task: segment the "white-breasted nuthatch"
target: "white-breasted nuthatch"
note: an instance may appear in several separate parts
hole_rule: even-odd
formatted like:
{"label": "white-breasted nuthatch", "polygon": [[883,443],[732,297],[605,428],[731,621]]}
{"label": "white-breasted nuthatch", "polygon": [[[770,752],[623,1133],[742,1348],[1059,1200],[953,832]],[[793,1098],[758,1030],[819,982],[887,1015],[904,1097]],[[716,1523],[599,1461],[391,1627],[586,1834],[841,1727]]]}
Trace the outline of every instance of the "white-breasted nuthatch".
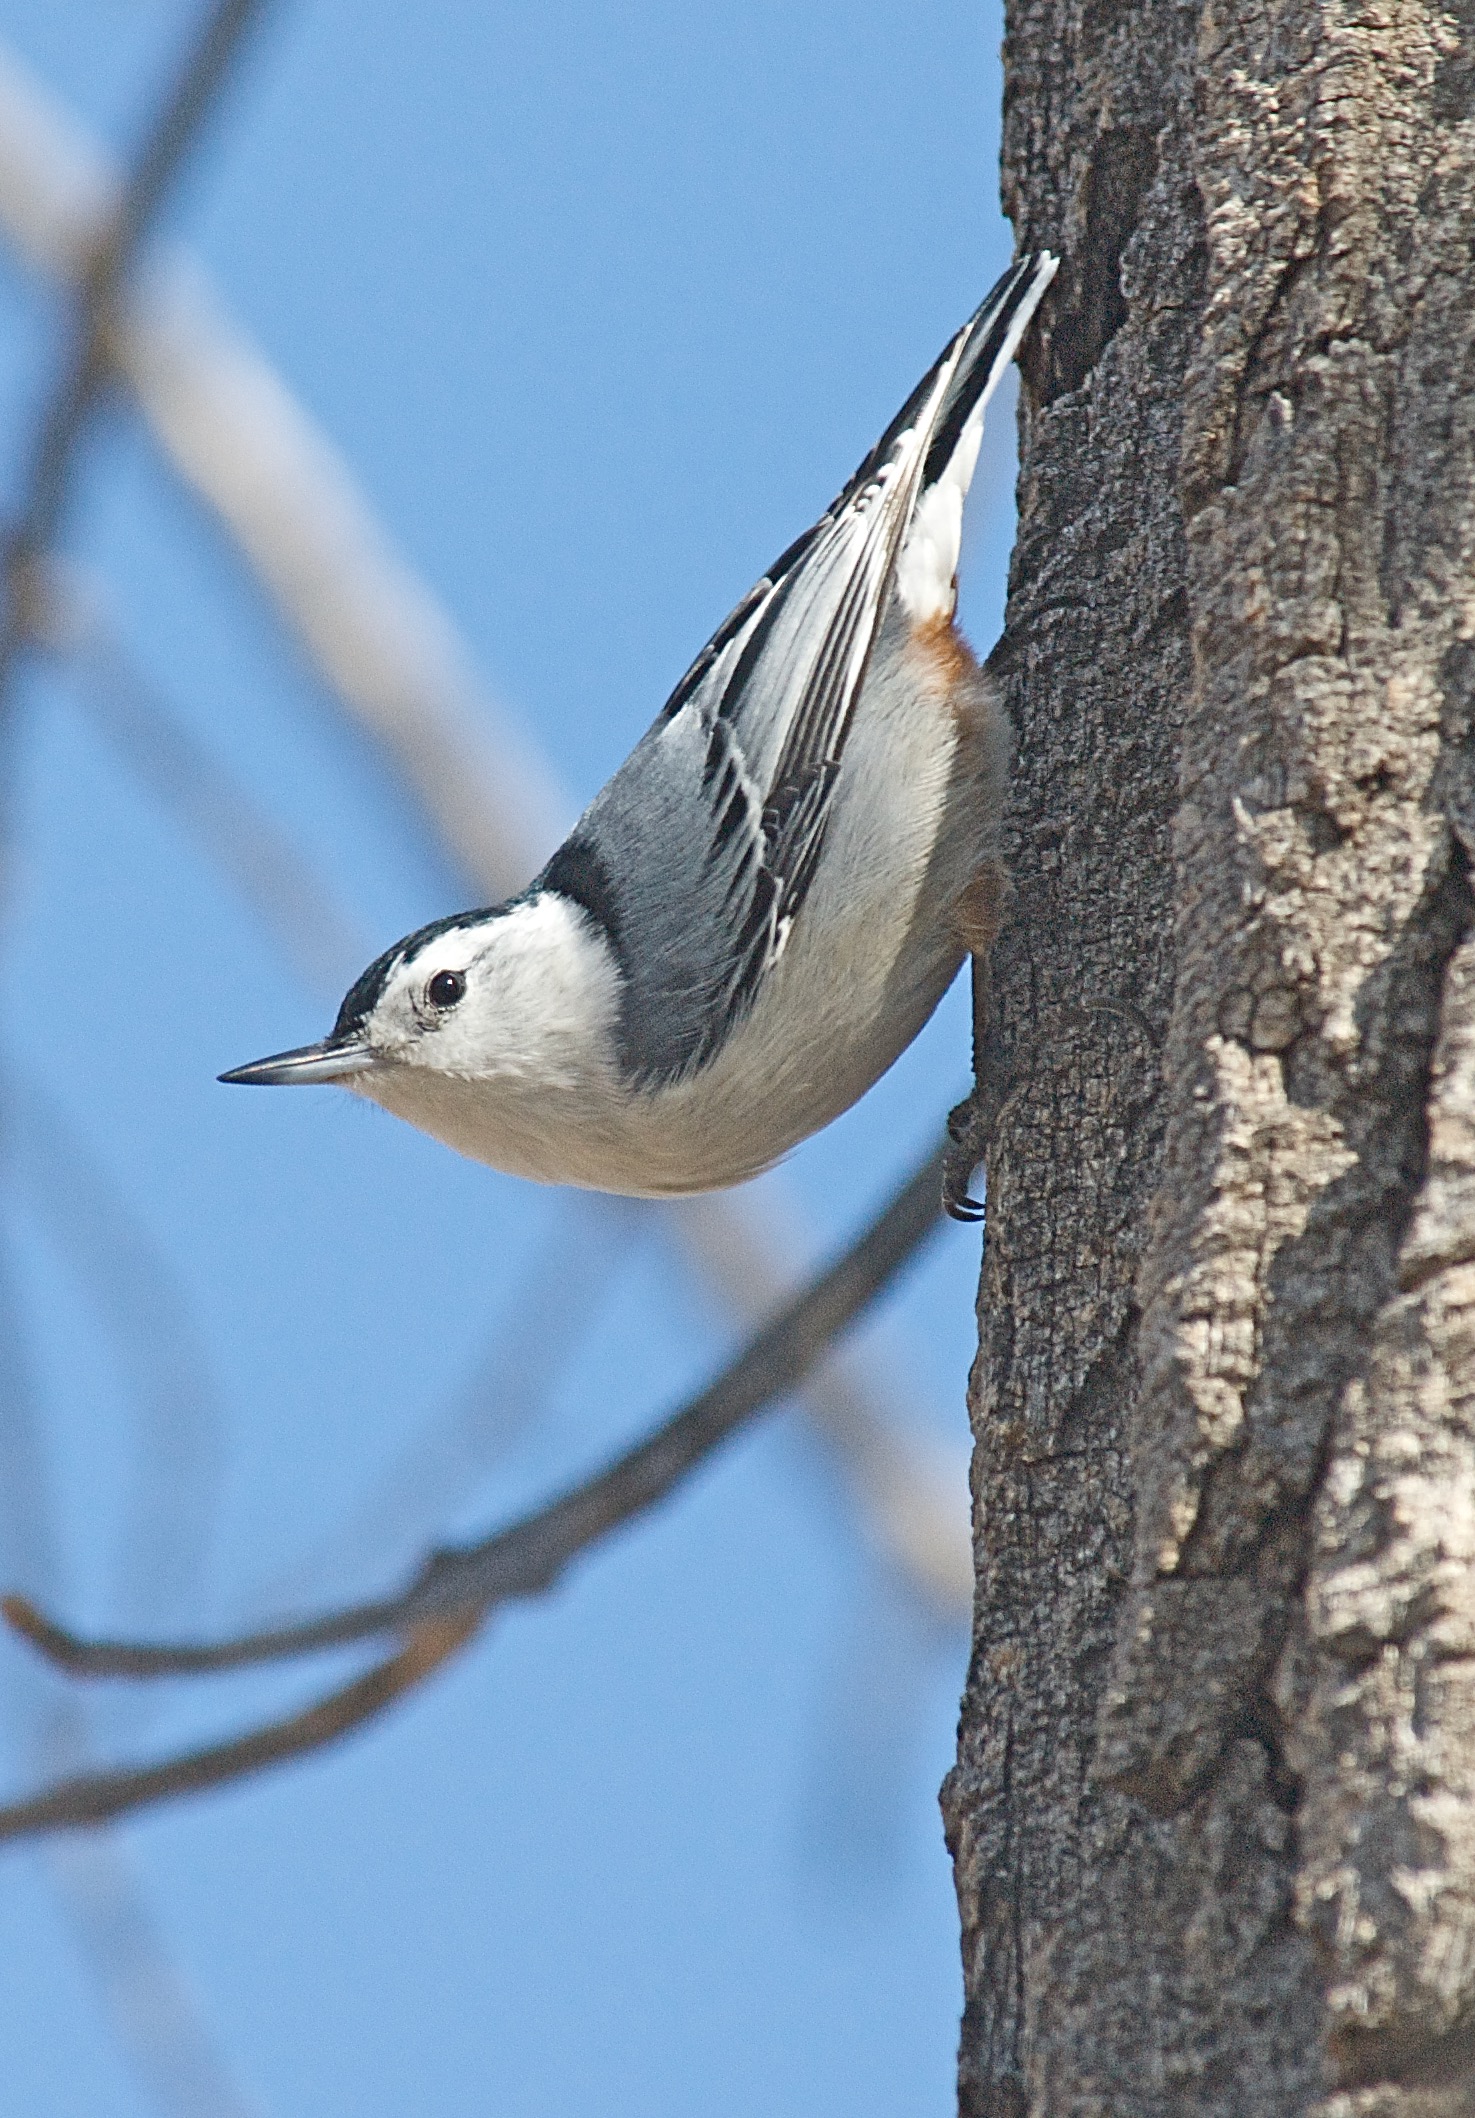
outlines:
{"label": "white-breasted nuthatch", "polygon": [[931,1015],[967,953],[989,947],[1003,898],[997,839],[1007,763],[1007,725],[992,688],[953,623],[963,503],[976,464],[986,404],[1057,267],[1045,251],[1020,259],[952,340],[828,511],[771,566],[703,649],[650,729],[529,888],[506,904],[438,919],[389,948],[353,985],[323,1042],[261,1060],[220,1077],[249,1084],[341,1083],[472,1157],[527,1178],[635,1195],[681,1194],[732,1185],[763,1170],[850,1105],[891,1065]]}

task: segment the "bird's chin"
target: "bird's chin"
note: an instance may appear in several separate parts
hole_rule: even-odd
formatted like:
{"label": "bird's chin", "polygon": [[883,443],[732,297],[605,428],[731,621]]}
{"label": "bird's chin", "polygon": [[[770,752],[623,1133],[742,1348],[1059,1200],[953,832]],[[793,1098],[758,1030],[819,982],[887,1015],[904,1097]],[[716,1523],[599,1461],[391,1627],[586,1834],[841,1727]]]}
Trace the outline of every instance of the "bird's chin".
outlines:
{"label": "bird's chin", "polygon": [[446,1074],[411,1063],[380,1057],[372,1066],[344,1080],[343,1085],[356,1094],[452,1146],[461,1145],[454,1136],[466,1084]]}
{"label": "bird's chin", "polygon": [[343,1084],[464,1157],[509,1174],[543,1182],[581,1181],[564,1168],[560,1149],[565,1143],[564,1129],[528,1121],[523,1098],[506,1094],[507,1082],[502,1076],[462,1076],[409,1063],[385,1062]]}

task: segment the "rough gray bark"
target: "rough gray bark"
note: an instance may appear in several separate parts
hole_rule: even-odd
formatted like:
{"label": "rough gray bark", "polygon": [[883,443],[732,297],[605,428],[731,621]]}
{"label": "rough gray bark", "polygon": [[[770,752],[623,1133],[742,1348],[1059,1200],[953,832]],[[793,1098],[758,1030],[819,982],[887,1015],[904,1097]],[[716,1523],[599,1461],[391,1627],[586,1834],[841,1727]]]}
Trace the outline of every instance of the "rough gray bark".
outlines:
{"label": "rough gray bark", "polygon": [[1019,737],[1011,858],[1017,896],[993,975],[1017,1082],[992,1153],[975,1416],[976,1635],[955,1767],[943,1794],[965,1928],[961,2108],[991,2118],[1200,2113],[1425,2118],[1475,2112],[1475,938],[1469,870],[1475,814],[1475,11],[1408,0],[1013,0],[1006,43],[1006,201],[1022,242],[1061,247],[1066,262],[1027,363],[1020,528],[1001,671]]}

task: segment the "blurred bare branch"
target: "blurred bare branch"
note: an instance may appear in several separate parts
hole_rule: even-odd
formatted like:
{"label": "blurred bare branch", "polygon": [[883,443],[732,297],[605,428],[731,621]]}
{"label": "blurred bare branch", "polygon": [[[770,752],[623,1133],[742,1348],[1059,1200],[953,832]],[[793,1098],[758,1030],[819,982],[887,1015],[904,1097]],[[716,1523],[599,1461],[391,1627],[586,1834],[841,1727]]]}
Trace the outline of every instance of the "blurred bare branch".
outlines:
{"label": "blurred bare branch", "polygon": [[45,1502],[50,1485],[44,1445],[36,1414],[35,1395],[15,1280],[8,1228],[0,1231],[0,1561],[7,1575],[38,1597],[53,1597],[59,1590],[61,1558],[53,1510]]}
{"label": "blurred bare branch", "polygon": [[75,678],[90,720],[125,763],[193,838],[199,850],[236,889],[310,989],[338,996],[372,951],[290,838],[232,774],[196,740],[125,645],[98,588],[74,568],[52,561],[37,577],[35,644],[52,653]]}
{"label": "blurred bare branch", "polygon": [[115,1832],[97,1831],[63,1837],[46,1847],[46,1871],[79,1938],[107,2019],[134,2074],[166,2118],[252,2118],[253,2108],[238,2092],[189,1986],[160,1936],[132,1858]]}
{"label": "blurred bare branch", "polygon": [[[571,821],[572,807],[550,771],[481,687],[451,618],[387,538],[339,453],[308,417],[264,356],[222,311],[196,268],[174,250],[155,256],[137,281],[111,345],[112,357],[175,468],[241,551],[287,626],[354,726],[380,744],[416,799],[430,831],[478,892],[497,899],[524,885]],[[927,1604],[965,1622],[971,1603],[971,1567],[965,1486],[948,1455],[927,1447],[854,1362],[843,1362],[810,1383],[805,1400],[861,1503],[873,1540]],[[13,57],[0,51],[0,232],[35,270],[64,283],[75,280],[115,205],[119,183],[96,146]],[[772,1186],[761,1203],[737,1194],[670,1208],[692,1261],[719,1298],[746,1322],[797,1277],[778,1268],[786,1246],[771,1226]]]}
{"label": "blurred bare branch", "polygon": [[67,502],[77,446],[97,401],[114,370],[110,344],[115,316],[134,265],[171,187],[225,83],[244,36],[264,10],[264,0],[215,0],[191,44],[173,89],[165,99],[125,185],[116,190],[108,213],[98,221],[85,252],[76,259],[77,314],[58,383],[42,417],[23,502],[6,540],[4,559],[5,612],[0,625],[0,694],[4,689],[29,623],[26,593],[29,573],[55,539]]}
{"label": "blurred bare branch", "polygon": [[402,1595],[298,1625],[204,1647],[147,1647],[132,1643],[87,1643],[59,1628],[23,1598],[4,1599],[5,1616],[50,1658],[77,1674],[144,1677],[238,1667],[399,1632],[404,1646],[347,1685],[282,1721],[153,1766],[76,1776],[0,1811],[0,1839],[101,1821],[152,1802],[219,1783],[323,1746],[380,1713],[465,1645],[500,1605],[546,1592],[578,1555],[663,1499],[741,1425],[800,1381],[832,1341],[897,1273],[940,1222],[941,1149],[926,1160],[851,1247],[758,1335],[707,1389],[604,1470],[546,1507],[478,1543],[435,1553]]}
{"label": "blurred bare branch", "polygon": [[318,1750],[377,1717],[407,1692],[421,1684],[474,1637],[482,1622],[481,1613],[473,1612],[454,1619],[427,1620],[412,1631],[405,1645],[356,1679],[298,1713],[254,1729],[236,1739],[136,1769],[83,1774],[60,1781],[40,1795],[0,1810],[0,1839],[17,1838],[60,1829],[94,1826],[145,1806],[240,1779],[266,1767]]}

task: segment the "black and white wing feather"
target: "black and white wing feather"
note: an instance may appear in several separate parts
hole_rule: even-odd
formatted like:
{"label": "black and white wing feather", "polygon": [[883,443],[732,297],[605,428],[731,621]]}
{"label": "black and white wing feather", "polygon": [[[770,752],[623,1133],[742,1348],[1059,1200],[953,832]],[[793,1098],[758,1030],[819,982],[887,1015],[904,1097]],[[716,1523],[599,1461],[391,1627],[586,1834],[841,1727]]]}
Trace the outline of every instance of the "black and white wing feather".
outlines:
{"label": "black and white wing feather", "polygon": [[624,974],[620,1048],[629,1072],[652,1085],[679,1078],[710,1060],[751,1004],[765,974],[781,956],[814,874],[849,726],[906,534],[921,496],[941,480],[1007,364],[1055,268],[1043,253],[1020,260],[938,359],[828,511],[780,557],[719,628],[672,694],[660,718],[594,803],[538,881],[579,903],[607,934]]}

